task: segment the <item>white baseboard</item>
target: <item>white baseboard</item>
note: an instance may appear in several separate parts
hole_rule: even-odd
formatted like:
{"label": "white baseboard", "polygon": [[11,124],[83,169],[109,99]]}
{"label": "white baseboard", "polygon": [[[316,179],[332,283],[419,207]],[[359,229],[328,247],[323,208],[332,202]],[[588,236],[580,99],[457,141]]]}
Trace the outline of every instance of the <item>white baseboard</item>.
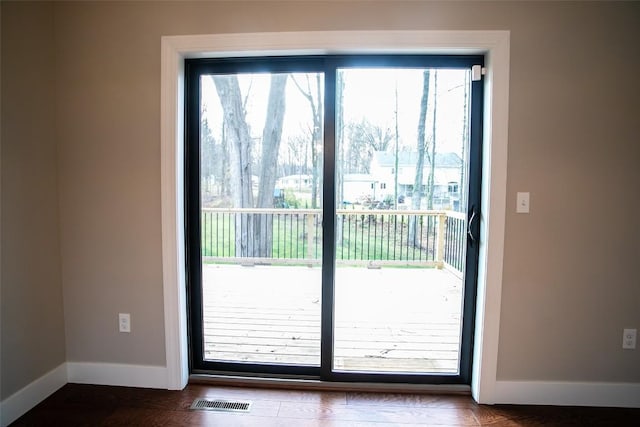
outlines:
{"label": "white baseboard", "polygon": [[500,404],[556,405],[561,406],[586,406],[640,408],[640,383],[614,383],[580,382],[506,381],[497,381],[495,385],[495,403]]}
{"label": "white baseboard", "polygon": [[75,362],[67,362],[68,382],[73,383],[101,385],[120,386],[150,388],[167,389],[167,374],[166,367],[162,366],[131,365],[125,364],[97,363]]}
{"label": "white baseboard", "polygon": [[67,367],[65,362],[54,369],[32,382],[4,400],[0,404],[0,415],[1,413],[0,425],[3,427],[7,426],[52,394],[67,383]]}

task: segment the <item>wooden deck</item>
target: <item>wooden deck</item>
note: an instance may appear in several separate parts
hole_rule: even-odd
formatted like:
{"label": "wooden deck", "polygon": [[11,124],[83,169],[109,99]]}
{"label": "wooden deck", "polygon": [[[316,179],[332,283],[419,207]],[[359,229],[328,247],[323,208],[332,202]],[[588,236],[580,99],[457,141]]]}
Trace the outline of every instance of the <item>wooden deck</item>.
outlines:
{"label": "wooden deck", "polygon": [[[335,339],[334,369],[341,371],[358,371],[456,373],[458,368],[462,298],[462,281],[448,270],[399,268],[372,269],[352,267],[339,267],[336,272]],[[233,265],[203,265],[205,359],[213,360],[310,365],[320,365],[320,267],[266,266],[245,267]]]}

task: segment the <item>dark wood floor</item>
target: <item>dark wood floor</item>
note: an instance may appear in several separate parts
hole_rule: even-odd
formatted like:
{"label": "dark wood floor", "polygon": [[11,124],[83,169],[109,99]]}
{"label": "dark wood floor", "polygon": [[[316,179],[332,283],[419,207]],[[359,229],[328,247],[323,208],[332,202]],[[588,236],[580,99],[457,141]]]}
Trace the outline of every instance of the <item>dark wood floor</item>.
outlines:
{"label": "dark wood floor", "polygon": [[[192,384],[182,391],[174,391],[68,384],[11,425],[20,426],[288,426],[302,427],[313,426],[349,427],[372,426],[376,427],[399,426],[629,426],[640,424],[640,409],[588,408],[541,406],[517,406],[505,405],[491,406],[477,405],[469,396],[453,395],[302,391],[225,387]],[[251,412],[247,414],[189,410],[192,401],[200,397],[249,400],[253,402]]]}

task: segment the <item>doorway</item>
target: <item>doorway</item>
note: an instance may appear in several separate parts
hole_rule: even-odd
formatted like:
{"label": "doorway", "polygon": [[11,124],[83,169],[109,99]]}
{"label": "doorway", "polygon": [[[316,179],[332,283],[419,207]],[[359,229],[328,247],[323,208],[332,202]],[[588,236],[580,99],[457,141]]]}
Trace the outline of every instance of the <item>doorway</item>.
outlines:
{"label": "doorway", "polygon": [[330,56],[202,60],[186,61],[186,180],[188,287],[190,323],[191,365],[193,371],[307,376],[329,380],[446,383],[469,383],[477,260],[482,108],[482,81],[471,78],[473,66],[482,66],[482,57],[454,56]]}

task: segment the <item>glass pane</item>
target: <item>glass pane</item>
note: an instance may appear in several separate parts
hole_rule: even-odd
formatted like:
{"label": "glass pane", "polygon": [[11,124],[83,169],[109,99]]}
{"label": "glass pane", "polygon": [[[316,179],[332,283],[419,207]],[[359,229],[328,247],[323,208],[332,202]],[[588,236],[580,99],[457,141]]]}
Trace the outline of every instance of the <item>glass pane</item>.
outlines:
{"label": "glass pane", "polygon": [[469,72],[465,70],[425,69],[387,69],[360,68],[339,70],[337,82],[336,167],[337,194],[334,358],[333,369],[337,371],[456,374],[459,370],[463,298],[464,261],[466,244],[465,213],[470,93]]}
{"label": "glass pane", "polygon": [[321,218],[323,76],[319,74],[235,74],[231,75],[206,75],[201,78],[201,223],[204,348],[204,360],[272,364],[320,366],[321,249],[322,237]]}

